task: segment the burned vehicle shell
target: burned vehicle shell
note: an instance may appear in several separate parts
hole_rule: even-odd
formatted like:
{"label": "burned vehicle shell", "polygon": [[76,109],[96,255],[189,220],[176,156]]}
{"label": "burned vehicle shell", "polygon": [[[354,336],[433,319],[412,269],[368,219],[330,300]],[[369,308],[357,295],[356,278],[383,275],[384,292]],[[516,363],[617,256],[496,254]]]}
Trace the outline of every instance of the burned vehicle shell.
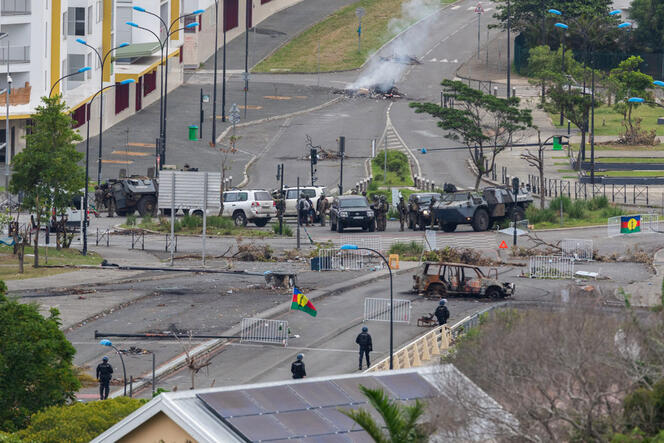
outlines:
{"label": "burned vehicle shell", "polygon": [[472,296],[492,298],[501,298],[512,296],[515,290],[514,283],[498,281],[498,273],[496,268],[490,268],[487,275],[478,266],[456,263],[450,263],[424,262],[417,274],[413,276],[414,282],[414,292],[420,293],[427,297],[433,297],[437,298],[449,296]]}

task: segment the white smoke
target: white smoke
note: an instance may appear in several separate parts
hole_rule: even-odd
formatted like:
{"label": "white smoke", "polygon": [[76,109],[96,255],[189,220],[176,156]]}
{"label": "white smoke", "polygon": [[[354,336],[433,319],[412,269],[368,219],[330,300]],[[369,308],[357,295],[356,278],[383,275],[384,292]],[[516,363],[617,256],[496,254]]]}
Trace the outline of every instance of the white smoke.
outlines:
{"label": "white smoke", "polygon": [[[422,47],[431,30],[434,20],[425,20],[416,27],[404,32],[410,25],[429,16],[440,9],[440,0],[411,0],[402,4],[402,12],[401,17],[391,19],[388,23],[386,32],[393,36],[403,33],[393,40],[383,51],[384,57],[396,59],[400,57],[405,58],[414,54]],[[397,82],[408,67],[407,63],[383,59],[377,54],[373,54],[367,67],[359,78],[349,87],[350,89],[367,88],[377,86],[383,90],[387,90]]]}

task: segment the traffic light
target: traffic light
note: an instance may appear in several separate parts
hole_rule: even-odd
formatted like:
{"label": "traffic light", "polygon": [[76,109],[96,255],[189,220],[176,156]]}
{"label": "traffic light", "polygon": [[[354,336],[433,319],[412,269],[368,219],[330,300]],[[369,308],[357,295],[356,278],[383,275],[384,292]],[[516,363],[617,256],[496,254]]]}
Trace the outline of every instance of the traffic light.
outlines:
{"label": "traffic light", "polygon": [[512,182],[513,192],[515,196],[518,194],[519,188],[519,179],[518,177],[514,177],[512,180]]}
{"label": "traffic light", "polygon": [[312,165],[318,164],[317,163],[317,159],[318,160],[317,156],[317,152],[316,148],[311,148],[310,151],[310,157]]}

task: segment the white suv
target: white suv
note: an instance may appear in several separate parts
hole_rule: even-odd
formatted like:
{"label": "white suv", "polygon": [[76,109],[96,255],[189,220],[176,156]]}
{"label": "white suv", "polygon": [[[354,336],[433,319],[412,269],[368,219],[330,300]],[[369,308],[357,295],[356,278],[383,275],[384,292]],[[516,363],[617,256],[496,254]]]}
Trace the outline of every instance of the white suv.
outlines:
{"label": "white suv", "polygon": [[[296,207],[299,196],[298,195],[298,188],[286,188],[285,186],[284,191],[286,198],[285,216],[297,216],[297,209]],[[309,197],[313,205],[314,209],[317,207],[317,203],[321,195],[325,194],[330,203],[331,199],[328,194],[325,187],[299,187],[300,194]]]}
{"label": "white suv", "polygon": [[276,205],[269,192],[264,190],[232,190],[223,193],[223,216],[232,217],[236,226],[246,226],[249,221],[259,227],[263,227],[268,223],[271,218],[276,216]]}

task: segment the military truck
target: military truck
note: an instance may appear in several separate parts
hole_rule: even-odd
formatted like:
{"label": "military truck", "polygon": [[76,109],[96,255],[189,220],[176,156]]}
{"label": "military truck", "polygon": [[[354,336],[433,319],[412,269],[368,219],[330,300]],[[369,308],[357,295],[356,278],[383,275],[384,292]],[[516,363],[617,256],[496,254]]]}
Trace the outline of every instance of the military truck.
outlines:
{"label": "military truck", "polygon": [[142,217],[148,215],[153,216],[157,216],[157,199],[158,187],[155,181],[149,178],[140,176],[133,176],[128,178],[112,179],[106,184],[107,195],[114,200],[109,204],[112,204],[118,216],[124,216],[132,214],[137,210]]}
{"label": "military truck", "polygon": [[499,223],[507,220],[511,221],[515,219],[519,221],[525,219],[525,210],[533,201],[531,194],[523,189],[519,190],[515,204],[513,191],[507,187],[488,187],[483,189],[481,193],[470,191],[459,191],[443,195],[441,199],[433,206],[433,215],[444,232],[453,232],[461,224],[470,224],[474,231],[485,231],[491,228],[494,223]]}

